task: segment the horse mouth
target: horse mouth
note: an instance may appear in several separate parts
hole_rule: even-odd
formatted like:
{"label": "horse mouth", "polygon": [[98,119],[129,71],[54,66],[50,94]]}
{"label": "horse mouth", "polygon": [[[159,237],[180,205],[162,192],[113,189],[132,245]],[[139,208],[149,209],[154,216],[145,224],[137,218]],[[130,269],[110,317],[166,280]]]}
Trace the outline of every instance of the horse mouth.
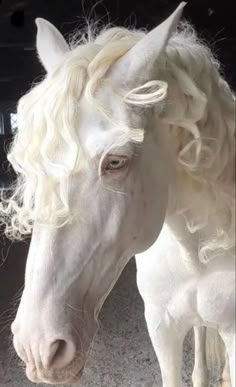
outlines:
{"label": "horse mouth", "polygon": [[41,373],[39,376],[37,373],[36,367],[31,367],[27,366],[26,369],[26,375],[29,380],[34,383],[42,383],[53,384],[62,385],[60,384],[66,385],[70,385],[79,382],[82,376],[84,370],[84,366],[77,371],[78,368],[77,368],[75,364],[75,359],[71,364],[72,366],[69,372],[62,371],[62,373],[55,372],[55,370],[49,375],[45,375],[45,373]]}
{"label": "horse mouth", "polygon": [[[59,381],[59,384],[70,385],[76,383],[78,383],[80,380],[83,374],[84,369],[84,365],[80,370],[76,372],[75,370],[75,374],[71,373],[71,375],[68,375],[68,380],[66,377],[66,380]],[[58,381],[57,382],[58,384]]]}

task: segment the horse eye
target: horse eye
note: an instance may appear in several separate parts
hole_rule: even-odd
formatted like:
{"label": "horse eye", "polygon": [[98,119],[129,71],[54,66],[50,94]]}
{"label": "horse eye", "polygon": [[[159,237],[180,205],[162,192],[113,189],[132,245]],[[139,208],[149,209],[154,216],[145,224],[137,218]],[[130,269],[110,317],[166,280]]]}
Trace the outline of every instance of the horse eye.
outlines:
{"label": "horse eye", "polygon": [[125,160],[112,160],[108,163],[107,168],[108,169],[119,169],[123,167],[125,163]]}
{"label": "horse eye", "polygon": [[129,158],[126,156],[119,156],[107,155],[104,160],[102,168],[103,172],[103,173],[110,172],[114,172],[118,170],[120,170],[124,168],[128,165],[129,161]]}

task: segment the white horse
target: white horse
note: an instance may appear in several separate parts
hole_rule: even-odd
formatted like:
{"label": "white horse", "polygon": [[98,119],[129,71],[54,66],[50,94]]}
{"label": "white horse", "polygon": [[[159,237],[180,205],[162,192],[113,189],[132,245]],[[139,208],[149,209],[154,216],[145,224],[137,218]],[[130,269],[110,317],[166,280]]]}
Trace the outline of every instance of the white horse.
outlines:
{"label": "white horse", "polygon": [[[46,78],[19,101],[18,112],[19,128],[8,157],[18,176],[17,183],[2,201],[0,211],[8,236],[19,238],[33,231],[26,269],[25,286],[20,305],[12,329],[16,351],[26,364],[26,374],[34,382],[71,383],[80,379],[94,334],[97,328],[97,314],[124,267],[132,256],[148,249],[156,241],[164,223],[169,227],[181,249],[179,265],[195,278],[195,286],[190,303],[206,297],[206,277],[209,269],[219,262],[221,266],[233,252],[234,240],[234,189],[235,185],[234,168],[235,102],[234,95],[220,75],[218,65],[207,48],[200,44],[190,26],[184,26],[176,33],[176,28],[184,6],[182,2],[175,12],[159,26],[149,33],[121,28],[104,29],[96,38],[82,36],[77,46],[70,48],[58,30],[45,20],[38,19],[37,49],[39,57],[47,72]],[[178,370],[174,370],[168,355],[162,366],[163,384],[169,387],[177,387],[180,383]],[[219,282],[215,283],[214,273],[207,292],[207,297],[216,305],[216,293],[221,305],[230,305]],[[199,317],[207,318],[204,309],[193,308],[193,314],[197,316],[195,323],[199,324]],[[150,325],[146,303],[146,315],[153,342],[156,338]],[[139,285],[141,290],[146,274],[139,273]],[[232,364],[231,349],[221,330],[221,334],[226,344]],[[157,261],[152,272],[159,271]],[[163,280],[168,292],[171,285]],[[178,342],[179,331],[172,339]],[[146,301],[146,288],[141,291]],[[194,323],[190,318],[188,327]],[[157,280],[153,277],[153,288]],[[214,327],[218,318],[214,316]]]}

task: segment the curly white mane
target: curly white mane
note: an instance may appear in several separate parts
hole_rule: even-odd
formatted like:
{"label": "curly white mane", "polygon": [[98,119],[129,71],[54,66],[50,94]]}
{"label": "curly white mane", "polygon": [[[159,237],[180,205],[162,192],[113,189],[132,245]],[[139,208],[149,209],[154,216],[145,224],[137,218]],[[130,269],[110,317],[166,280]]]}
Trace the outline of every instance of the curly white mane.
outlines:
{"label": "curly white mane", "polygon": [[[176,208],[185,218],[190,232],[200,232],[200,260],[209,260],[212,250],[216,253],[233,248],[235,236],[235,96],[219,73],[219,66],[207,47],[199,41],[191,27],[183,23],[177,32],[170,40],[164,54],[158,59],[156,80],[129,92],[123,100],[127,103],[140,106],[155,104],[165,99],[165,106],[160,117],[169,124],[172,152],[175,158],[176,170],[183,188],[183,193]],[[8,158],[19,177],[11,190],[6,192],[0,205],[1,222],[5,224],[6,234],[10,237],[19,238],[30,233],[35,222],[45,223],[60,226],[71,220],[71,216],[68,195],[69,177],[85,166],[85,159],[78,137],[80,105],[79,100],[83,91],[90,102],[97,108],[95,93],[112,64],[144,36],[144,32],[122,28],[109,28],[86,41],[83,35],[78,43],[67,55],[63,64],[36,86],[20,100],[18,108],[18,132],[15,137]]]}
{"label": "curly white mane", "polygon": [[163,120],[169,124],[172,142],[172,147],[176,160],[175,164],[179,182],[180,194],[176,204],[176,211],[184,216],[188,228],[191,233],[198,233],[199,245],[199,257],[202,262],[206,262],[227,251],[235,256],[235,138],[236,112],[235,95],[221,75],[219,64],[207,47],[199,41],[193,29],[188,24],[183,23],[179,33],[177,32],[170,41],[160,69],[160,78],[168,83],[168,97],[165,109],[163,113]]}

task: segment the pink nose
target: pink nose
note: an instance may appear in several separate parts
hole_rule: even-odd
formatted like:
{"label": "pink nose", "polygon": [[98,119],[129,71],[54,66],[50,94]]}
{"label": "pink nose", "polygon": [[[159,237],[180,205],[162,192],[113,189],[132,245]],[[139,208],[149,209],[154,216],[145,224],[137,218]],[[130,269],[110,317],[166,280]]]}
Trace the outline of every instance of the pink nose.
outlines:
{"label": "pink nose", "polygon": [[52,368],[57,369],[62,369],[69,365],[72,362],[76,355],[76,349],[75,345],[71,339],[57,339],[48,346],[46,345],[42,351],[41,355],[41,359],[44,367],[46,369]]}

